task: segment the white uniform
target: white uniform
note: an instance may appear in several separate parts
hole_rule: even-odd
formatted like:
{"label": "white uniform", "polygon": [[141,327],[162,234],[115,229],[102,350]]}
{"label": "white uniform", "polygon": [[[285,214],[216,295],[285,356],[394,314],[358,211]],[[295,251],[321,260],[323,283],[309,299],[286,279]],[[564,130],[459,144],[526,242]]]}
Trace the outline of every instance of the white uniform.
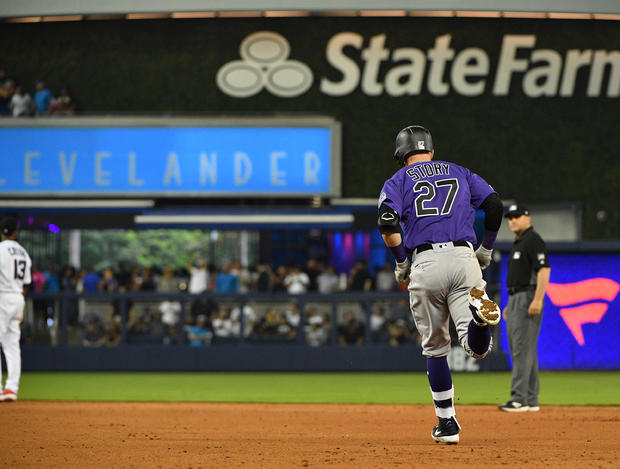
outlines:
{"label": "white uniform", "polygon": [[[32,263],[30,257],[24,248],[14,240],[0,241],[0,340],[7,364],[8,377],[4,388],[17,394],[21,372],[21,355],[19,343],[20,339],[20,323],[23,317],[24,305],[23,286],[31,283],[31,269]],[[0,383],[1,381],[1,366],[0,368]]]}

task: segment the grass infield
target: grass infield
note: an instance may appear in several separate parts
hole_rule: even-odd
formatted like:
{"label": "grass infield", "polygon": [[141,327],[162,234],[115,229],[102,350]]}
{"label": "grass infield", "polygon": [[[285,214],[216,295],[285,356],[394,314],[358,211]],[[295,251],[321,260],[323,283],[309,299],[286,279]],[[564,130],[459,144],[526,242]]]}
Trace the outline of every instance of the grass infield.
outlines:
{"label": "grass infield", "polygon": [[[376,404],[428,404],[430,397],[426,373],[205,373],[98,372],[27,372],[22,375],[19,396],[21,400],[109,401],[279,403]],[[541,384],[540,405],[620,405],[620,372],[542,372],[540,378]],[[511,376],[509,372],[493,373],[454,373],[453,378],[457,404],[500,404],[509,398]]]}

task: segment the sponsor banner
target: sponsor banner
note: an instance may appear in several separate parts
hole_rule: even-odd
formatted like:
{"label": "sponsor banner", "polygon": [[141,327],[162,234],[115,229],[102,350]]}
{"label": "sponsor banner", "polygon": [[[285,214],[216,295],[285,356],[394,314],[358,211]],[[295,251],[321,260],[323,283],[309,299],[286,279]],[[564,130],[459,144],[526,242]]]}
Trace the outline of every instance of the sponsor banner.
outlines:
{"label": "sponsor banner", "polygon": [[[620,254],[586,254],[550,253],[549,258],[551,269],[551,277],[544,304],[542,323],[538,345],[539,369],[565,370],[570,369],[620,369],[620,346],[617,335],[620,328]],[[505,286],[508,256],[502,256],[502,304],[505,308],[508,298]],[[501,328],[502,350],[509,350],[504,319]]]}
{"label": "sponsor banner", "polygon": [[330,126],[300,127],[270,127],[262,120],[262,127],[233,127],[175,126],[175,119],[164,119],[165,127],[156,125],[104,126],[92,122],[90,126],[72,127],[59,122],[57,127],[0,127],[0,139],[4,142],[2,152],[12,157],[3,162],[3,170],[0,176],[0,194],[109,195],[180,195],[215,196],[238,195],[291,195],[338,194],[338,156],[332,152],[332,141],[337,138]]}

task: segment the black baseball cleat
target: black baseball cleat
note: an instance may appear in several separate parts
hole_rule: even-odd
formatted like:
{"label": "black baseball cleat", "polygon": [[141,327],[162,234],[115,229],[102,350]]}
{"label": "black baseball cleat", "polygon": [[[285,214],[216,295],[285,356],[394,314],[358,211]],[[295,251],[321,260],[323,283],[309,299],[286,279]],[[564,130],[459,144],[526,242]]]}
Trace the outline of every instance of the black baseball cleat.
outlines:
{"label": "black baseball cleat", "polygon": [[468,295],[469,305],[473,317],[475,322],[481,325],[487,324],[493,326],[499,323],[501,316],[501,311],[498,305],[489,298],[485,291],[474,287],[470,291]]}
{"label": "black baseball cleat", "polygon": [[[531,410],[530,407],[522,404],[516,401],[509,401],[505,403],[498,406],[500,410],[508,412],[526,412]],[[536,409],[531,411],[535,411],[540,410],[536,405]]]}
{"label": "black baseball cleat", "polygon": [[461,428],[456,419],[456,417],[446,418],[439,417],[439,424],[433,428],[431,435],[436,443],[442,443],[447,445],[452,444],[459,444],[459,433]]}

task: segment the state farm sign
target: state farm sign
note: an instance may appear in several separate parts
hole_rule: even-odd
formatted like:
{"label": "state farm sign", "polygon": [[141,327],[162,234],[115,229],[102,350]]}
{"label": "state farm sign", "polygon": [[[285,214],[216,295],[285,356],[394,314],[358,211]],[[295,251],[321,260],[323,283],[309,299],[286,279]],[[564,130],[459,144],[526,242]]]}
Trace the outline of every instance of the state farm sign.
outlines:
{"label": "state farm sign", "polygon": [[[337,97],[349,95],[358,89],[368,96],[408,96],[426,93],[436,96],[444,96],[451,92],[464,96],[479,96],[488,92],[496,96],[508,95],[513,84],[518,81],[524,95],[531,98],[548,97],[570,97],[585,92],[585,97],[620,97],[620,54],[618,50],[569,49],[564,54],[552,49],[536,49],[537,36],[532,34],[504,34],[494,70],[489,52],[479,47],[470,47],[458,50],[451,47],[452,34],[436,36],[432,49],[424,50],[412,46],[390,49],[385,47],[387,34],[374,35],[368,39],[356,32],[342,32],[334,35],[328,40],[325,51],[326,66],[336,71],[337,79],[321,76],[318,89],[326,95]],[[230,96],[242,98],[253,96],[264,89],[277,96],[291,98],[307,92],[312,86],[315,73],[304,62],[289,59],[290,45],[286,38],[276,32],[262,31],[247,36],[241,43],[240,54],[242,59],[227,63],[219,69],[216,82],[220,90]],[[578,74],[587,77],[586,89],[577,91],[576,85]]]}

